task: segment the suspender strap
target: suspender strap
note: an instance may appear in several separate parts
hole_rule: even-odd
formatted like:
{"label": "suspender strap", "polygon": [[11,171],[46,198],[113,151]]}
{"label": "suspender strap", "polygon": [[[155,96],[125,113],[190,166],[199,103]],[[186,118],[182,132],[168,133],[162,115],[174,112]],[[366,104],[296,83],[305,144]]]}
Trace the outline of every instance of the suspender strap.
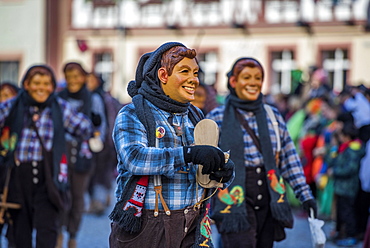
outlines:
{"label": "suspender strap", "polygon": [[154,189],[156,193],[155,205],[154,216],[157,217],[159,213],[158,205],[158,197],[160,198],[161,202],[162,205],[165,211],[166,215],[171,215],[171,213],[163,197],[162,192],[162,185],[158,185],[160,186],[154,186]]}
{"label": "suspender strap", "polygon": [[[170,215],[171,213],[163,197],[162,192],[161,175],[154,175],[154,188],[156,195],[155,201],[155,205],[154,216],[157,217],[159,213],[159,203],[158,198],[160,198],[161,202],[162,205],[165,211],[166,215]],[[158,147],[158,138],[156,138],[155,148],[156,147]]]}
{"label": "suspender strap", "polygon": [[275,115],[272,110],[272,109],[269,105],[265,104],[264,103],[264,107],[266,111],[272,122],[276,137],[277,144],[277,148],[275,156],[276,166],[279,167],[280,161],[279,156],[280,158],[281,147],[281,143],[279,131],[278,123],[276,119]]}
{"label": "suspender strap", "polygon": [[272,109],[269,105],[265,104],[264,105],[265,109],[272,122],[275,133],[277,137],[277,151],[280,152],[281,150],[281,143],[279,134],[279,130],[278,123],[276,119],[275,115],[272,110]]}
{"label": "suspender strap", "polygon": [[[165,211],[166,215],[171,215],[171,213],[163,197],[162,192],[161,175],[155,175],[154,178],[154,189],[156,193],[155,204],[154,216],[157,217],[159,214],[159,204],[158,197],[161,201],[161,203]],[[203,117],[197,110],[194,106],[190,104],[190,108],[189,110],[191,113],[190,118],[194,125],[202,119],[203,119]],[[159,147],[159,142],[158,138],[156,138],[155,143],[155,147]],[[197,203],[199,207],[202,201],[201,199],[201,201]]]}

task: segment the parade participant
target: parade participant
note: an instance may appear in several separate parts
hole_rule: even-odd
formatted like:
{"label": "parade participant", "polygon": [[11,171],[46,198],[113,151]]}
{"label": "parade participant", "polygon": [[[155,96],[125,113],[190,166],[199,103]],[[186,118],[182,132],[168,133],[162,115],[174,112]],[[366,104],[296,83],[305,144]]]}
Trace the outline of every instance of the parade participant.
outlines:
{"label": "parade participant", "polygon": [[[19,91],[19,88],[15,85],[9,82],[1,82],[0,85],[0,102],[4,102],[14,97],[16,97]],[[2,231],[5,223],[6,225],[6,237],[8,240],[8,246],[10,247],[14,247],[14,244],[12,232],[12,225],[8,225],[11,223],[6,223],[6,216],[4,216],[4,222],[0,222],[0,240],[1,238]],[[6,168],[4,167],[5,168],[0,168],[0,178],[0,182],[4,180],[5,178],[6,172]],[[3,190],[4,189],[0,188],[0,194],[3,194]],[[0,242],[0,248],[1,246],[1,240]]]}
{"label": "parade participant", "polygon": [[110,93],[103,90],[104,81],[101,77],[94,73],[90,73],[87,78],[87,88],[92,92],[96,93],[102,100],[104,104],[104,114],[107,121],[106,130],[102,151],[94,152],[92,161],[93,165],[93,171],[88,190],[90,198],[90,203],[89,212],[100,216],[110,204],[111,191],[113,180],[114,171],[115,171],[117,163],[117,154],[115,150],[112,137],[112,133],[115,119],[118,112],[123,106],[116,98],[112,97]]}
{"label": "parade participant", "polygon": [[210,220],[207,215],[209,207],[207,200],[213,190],[200,187],[197,183],[196,178],[197,164],[203,164],[203,174],[211,174],[209,178],[223,182],[225,188],[233,177],[233,164],[230,159],[225,165],[225,154],[218,148],[206,145],[192,145],[194,141],[193,133],[195,125],[203,116],[200,110],[189,103],[194,99],[194,93],[199,84],[198,74],[199,68],[195,50],[187,48],[182,43],[170,42],[162,45],[153,52],[147,53],[142,56],[137,67],[135,81],[129,82],[128,91],[134,102],[122,108],[117,117],[113,133],[113,138],[118,155],[118,171],[116,195],[117,199],[116,205],[110,216],[113,221],[111,225],[110,247],[147,247],[149,243],[151,247],[165,247],[169,248],[206,246],[213,247],[211,239]]}
{"label": "parade participant", "polygon": [[206,117],[216,121],[220,128],[220,149],[225,150],[230,150],[230,158],[235,162],[235,179],[228,189],[219,192],[211,209],[211,218],[215,221],[221,236],[224,248],[233,247],[253,247],[266,248],[273,247],[273,242],[283,240],[285,236],[284,227],[293,228],[293,219],[289,204],[286,198],[284,180],[291,185],[297,197],[303,204],[304,209],[308,211],[311,207],[316,214],[316,204],[303,173],[300,161],[283,119],[276,109],[264,104],[261,90],[264,77],[264,71],[262,66],[256,59],[246,57],[237,60],[228,74],[228,87],[231,93],[227,96],[225,106],[221,106],[211,111]]}
{"label": "parade participant", "polygon": [[14,241],[16,247],[32,248],[33,229],[36,229],[36,247],[56,247],[59,213],[67,204],[64,197],[68,186],[67,173],[65,132],[85,140],[92,135],[92,125],[88,118],[82,114],[77,113],[68,103],[54,94],[56,83],[53,72],[47,65],[36,65],[29,68],[22,80],[22,89],[17,97],[0,104],[0,117],[1,139],[3,162],[2,166],[10,168],[10,182],[8,186],[9,191],[7,202],[20,204],[20,208],[8,208],[14,227]]}
{"label": "parade participant", "polygon": [[198,88],[196,89],[195,94],[195,100],[190,103],[202,110],[203,114],[206,115],[209,111],[218,106],[215,89],[212,86],[204,84],[205,83],[200,83]]}
{"label": "parade participant", "polygon": [[[63,224],[66,228],[69,235],[68,247],[73,248],[77,246],[76,238],[85,208],[84,194],[86,193],[93,169],[91,161],[93,156],[90,144],[89,139],[79,140],[72,136],[66,133],[68,166],[70,171],[69,176],[71,196],[71,208],[62,215]],[[89,92],[86,86],[86,78],[87,74],[81,64],[74,62],[70,62],[65,64],[63,71],[66,79],[66,87],[57,94],[69,102],[77,111],[89,117],[94,125],[94,131],[95,141],[99,142],[100,146],[104,142],[104,138],[106,133],[106,120],[104,112],[104,103],[98,94]],[[57,247],[61,247],[63,242],[62,227],[60,230]]]}
{"label": "parade participant", "polygon": [[[333,139],[338,139],[332,144],[336,143],[331,148],[327,155],[328,170],[327,174],[333,178],[334,182],[334,191],[336,198],[336,229],[338,232],[335,238],[336,244],[339,246],[349,247],[357,244],[357,236],[358,232],[356,220],[356,205],[355,200],[360,188],[360,184],[359,171],[362,157],[365,155],[365,148],[358,136],[359,131],[352,123],[348,122],[343,124],[342,128],[336,131],[337,132]],[[342,237],[341,230],[346,230]]]}
{"label": "parade participant", "polygon": [[14,97],[18,94],[19,90],[19,89],[16,85],[12,84],[9,82],[3,82],[1,83],[0,84],[0,102],[3,102]]}
{"label": "parade participant", "polygon": [[370,136],[370,104],[366,97],[365,93],[364,93],[357,87],[349,87],[349,89],[343,91],[340,95],[340,99],[343,103],[344,109],[349,112],[353,115],[354,121],[355,126],[359,129],[359,137],[364,144],[369,140]]}

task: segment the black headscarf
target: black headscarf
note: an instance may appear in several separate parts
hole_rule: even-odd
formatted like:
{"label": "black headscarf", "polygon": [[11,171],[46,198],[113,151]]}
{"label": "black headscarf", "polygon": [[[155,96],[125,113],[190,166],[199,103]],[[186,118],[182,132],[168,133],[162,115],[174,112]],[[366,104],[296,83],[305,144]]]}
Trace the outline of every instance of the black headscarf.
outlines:
{"label": "black headscarf", "polygon": [[85,84],[84,84],[79,91],[73,93],[68,91],[68,89],[66,88],[59,92],[58,95],[59,96],[67,101],[69,97],[70,98],[83,101],[83,103],[81,107],[82,108],[77,111],[84,113],[87,117],[91,118],[91,93],[87,88]]}

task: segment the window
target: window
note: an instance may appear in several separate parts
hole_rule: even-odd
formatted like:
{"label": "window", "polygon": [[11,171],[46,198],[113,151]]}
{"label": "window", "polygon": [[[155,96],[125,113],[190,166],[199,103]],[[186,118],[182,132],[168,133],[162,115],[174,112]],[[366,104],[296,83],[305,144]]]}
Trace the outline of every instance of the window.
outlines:
{"label": "window", "polygon": [[104,82],[103,88],[105,91],[109,91],[112,87],[113,79],[113,71],[114,67],[113,56],[112,52],[108,51],[103,52],[95,53],[94,54],[94,68],[93,66],[94,71],[97,75],[101,76],[105,83]]}
{"label": "window", "polygon": [[207,85],[213,85],[215,84],[217,79],[218,63],[218,56],[216,51],[210,51],[206,52],[201,52],[197,54],[197,58],[199,62],[199,65],[202,71],[199,76],[200,81]]}
{"label": "window", "polygon": [[18,61],[14,61],[8,60],[10,61],[0,61],[0,82],[5,82],[5,81],[18,85],[19,75],[19,70],[20,62]]}
{"label": "window", "polygon": [[342,91],[346,83],[349,69],[350,69],[350,62],[348,58],[348,50],[343,48],[337,48],[335,49],[321,50],[322,67],[328,72],[329,81],[329,85],[333,88],[334,92],[338,92],[338,93]]}
{"label": "window", "polygon": [[276,94],[281,93],[286,94],[290,94],[295,87],[292,83],[292,71],[296,69],[296,63],[294,59],[295,55],[293,50],[288,49],[284,49],[279,51],[271,51],[271,82],[271,94]]}

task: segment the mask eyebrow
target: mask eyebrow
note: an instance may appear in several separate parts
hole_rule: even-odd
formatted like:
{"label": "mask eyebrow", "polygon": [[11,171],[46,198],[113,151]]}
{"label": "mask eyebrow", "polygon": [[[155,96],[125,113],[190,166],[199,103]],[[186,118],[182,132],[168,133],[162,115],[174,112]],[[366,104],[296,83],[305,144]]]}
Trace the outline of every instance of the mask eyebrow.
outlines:
{"label": "mask eyebrow", "polygon": [[182,65],[178,70],[180,71],[184,69],[187,69],[191,71],[198,70],[199,70],[199,66],[198,66],[193,69],[188,65]]}

